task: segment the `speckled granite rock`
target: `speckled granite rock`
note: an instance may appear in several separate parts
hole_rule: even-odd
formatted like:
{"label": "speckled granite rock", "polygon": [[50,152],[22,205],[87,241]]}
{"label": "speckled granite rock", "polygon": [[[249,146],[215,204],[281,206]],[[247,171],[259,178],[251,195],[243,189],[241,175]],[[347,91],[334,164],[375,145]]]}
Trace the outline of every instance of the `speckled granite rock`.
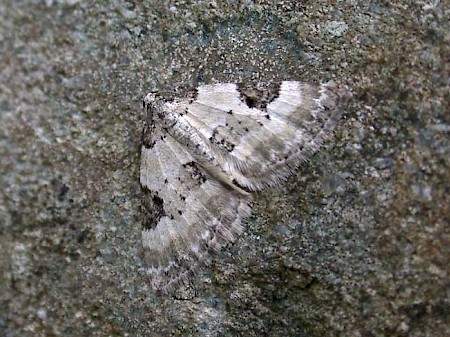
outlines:
{"label": "speckled granite rock", "polygon": [[[148,2],[147,6],[124,1],[96,2],[77,0],[31,0],[0,2],[0,258],[0,336],[442,336],[450,334],[449,285],[450,123],[449,102],[450,8],[446,1],[349,1],[243,2],[197,1],[195,5],[185,1]],[[216,81],[269,81],[275,79],[322,81],[332,79],[353,89],[354,98],[333,140],[282,187],[260,194],[243,238],[214,258],[213,266],[194,279],[192,285],[170,297],[156,297],[139,269],[142,265],[140,243],[140,191],[138,176],[140,137],[144,118],[140,102],[147,91],[181,89]]]}

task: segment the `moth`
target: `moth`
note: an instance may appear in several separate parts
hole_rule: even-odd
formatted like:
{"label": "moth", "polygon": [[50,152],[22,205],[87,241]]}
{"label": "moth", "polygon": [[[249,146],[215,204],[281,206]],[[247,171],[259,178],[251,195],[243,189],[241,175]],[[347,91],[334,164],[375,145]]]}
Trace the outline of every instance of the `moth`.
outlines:
{"label": "moth", "polygon": [[222,83],[200,86],[194,91],[183,97],[179,98],[150,93],[143,100],[148,115],[143,134],[141,155],[140,182],[144,191],[142,240],[146,265],[145,271],[151,279],[151,284],[156,291],[167,292],[180,282],[184,282],[200,268],[209,264],[211,253],[218,251],[226,244],[235,240],[242,231],[243,221],[251,215],[252,193],[279,184],[288,178],[300,164],[316,152],[330,135],[341,117],[341,106],[349,98],[349,91],[332,82],[316,85],[293,81],[285,81],[269,86],[240,86],[234,83]]}

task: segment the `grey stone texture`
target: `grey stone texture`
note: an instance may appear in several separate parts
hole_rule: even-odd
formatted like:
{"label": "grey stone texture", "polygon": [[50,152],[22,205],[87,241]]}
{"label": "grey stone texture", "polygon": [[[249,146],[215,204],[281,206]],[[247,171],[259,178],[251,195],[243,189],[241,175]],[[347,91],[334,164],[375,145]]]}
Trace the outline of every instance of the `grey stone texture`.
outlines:
{"label": "grey stone texture", "polygon": [[[449,282],[450,248],[450,111],[449,107],[450,37],[450,7],[447,1],[432,0],[390,1],[173,1],[1,0],[0,9],[0,336],[418,336],[450,336]],[[316,82],[333,80],[352,89],[353,97],[333,139],[293,177],[278,188],[257,194],[252,218],[247,222],[244,236],[215,256],[211,268],[200,273],[171,296],[156,296],[142,271],[141,226],[139,171],[140,140],[145,115],[140,104],[148,91],[183,91],[203,83],[275,81],[288,79]]]}

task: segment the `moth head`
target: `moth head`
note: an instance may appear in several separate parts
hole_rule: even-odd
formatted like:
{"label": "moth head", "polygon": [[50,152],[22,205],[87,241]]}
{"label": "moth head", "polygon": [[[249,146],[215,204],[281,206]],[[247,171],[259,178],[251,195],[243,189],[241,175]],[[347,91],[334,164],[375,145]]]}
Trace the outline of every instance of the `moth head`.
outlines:
{"label": "moth head", "polygon": [[164,115],[164,108],[163,110],[164,101],[160,95],[156,93],[150,93],[145,96],[143,103],[144,107],[144,108],[152,119],[156,117],[157,118],[162,119]]}

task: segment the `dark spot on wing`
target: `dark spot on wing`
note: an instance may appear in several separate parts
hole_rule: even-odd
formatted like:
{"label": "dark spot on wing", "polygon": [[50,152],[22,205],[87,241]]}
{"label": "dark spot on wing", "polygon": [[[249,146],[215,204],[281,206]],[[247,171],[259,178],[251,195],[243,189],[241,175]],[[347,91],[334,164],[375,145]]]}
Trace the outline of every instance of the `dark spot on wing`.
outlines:
{"label": "dark spot on wing", "polygon": [[197,99],[198,95],[198,90],[196,87],[193,91],[192,89],[188,95],[190,97],[192,101],[189,102],[191,103]]}
{"label": "dark spot on wing", "polygon": [[245,103],[250,108],[256,108],[262,110],[266,110],[268,104],[269,104],[275,99],[279,96],[280,86],[281,83],[273,83],[268,85],[264,85],[260,83],[256,85],[239,85],[238,89],[240,93],[240,97],[241,101]]}
{"label": "dark spot on wing", "polygon": [[153,139],[152,135],[154,131],[155,127],[154,123],[150,124],[146,123],[143,129],[141,137],[142,144],[145,148],[149,148],[150,149],[154,147],[156,142]]}
{"label": "dark spot on wing", "polygon": [[192,179],[200,184],[204,183],[206,180],[206,174],[200,169],[196,163],[192,161],[182,165],[190,175]]}
{"label": "dark spot on wing", "polygon": [[143,193],[141,202],[142,220],[142,227],[145,229],[154,229],[157,225],[159,221],[162,217],[166,215],[163,204],[164,204],[163,200],[159,197],[157,192],[154,193],[147,188],[142,186],[142,191]]}
{"label": "dark spot on wing", "polygon": [[215,130],[214,128],[212,135],[209,139],[210,141],[219,147],[219,148],[224,149],[229,152],[230,152],[234,149],[235,145],[231,143],[231,142],[224,138],[224,134],[223,136],[217,128]]}

